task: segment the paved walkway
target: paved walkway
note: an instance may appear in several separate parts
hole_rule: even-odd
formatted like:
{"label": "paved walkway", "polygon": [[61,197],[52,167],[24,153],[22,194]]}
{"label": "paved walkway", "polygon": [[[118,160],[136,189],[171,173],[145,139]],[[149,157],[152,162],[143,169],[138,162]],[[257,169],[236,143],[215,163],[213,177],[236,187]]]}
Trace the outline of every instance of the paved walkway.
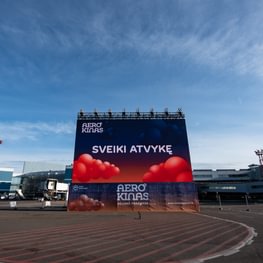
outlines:
{"label": "paved walkway", "polygon": [[25,262],[29,263],[38,262],[90,262],[94,263],[111,262],[117,263],[144,262],[154,262],[158,263],[165,262],[200,262],[206,259],[212,258],[233,253],[254,239],[253,229],[243,224],[232,221],[220,219],[200,214],[182,213],[143,213],[140,220],[138,213],[100,213],[96,212],[90,213],[58,211],[0,211],[0,228],[1,232],[0,247],[0,262]]}

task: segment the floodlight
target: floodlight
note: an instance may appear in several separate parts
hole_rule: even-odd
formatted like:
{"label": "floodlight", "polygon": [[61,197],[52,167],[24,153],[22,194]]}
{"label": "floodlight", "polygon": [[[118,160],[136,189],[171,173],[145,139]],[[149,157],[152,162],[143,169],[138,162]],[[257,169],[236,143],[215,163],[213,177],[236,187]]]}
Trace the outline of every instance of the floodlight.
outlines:
{"label": "floodlight", "polygon": [[177,113],[179,118],[184,118],[184,114],[182,110],[182,108],[178,108],[178,109]]}
{"label": "floodlight", "polygon": [[123,109],[122,113],[122,117],[125,117],[126,113],[125,109]]}
{"label": "floodlight", "polygon": [[97,119],[99,115],[98,114],[97,110],[95,108],[94,111],[94,115]]}
{"label": "floodlight", "polygon": [[108,111],[109,118],[112,118],[112,112],[110,108]]}
{"label": "floodlight", "polygon": [[150,111],[150,115],[153,119],[154,115],[154,109],[152,107]]}
{"label": "floodlight", "polygon": [[168,108],[165,108],[164,112],[166,117],[170,116],[169,115],[169,113]]}
{"label": "floodlight", "polygon": [[84,115],[84,113],[82,109],[80,109],[79,116],[82,118]]}

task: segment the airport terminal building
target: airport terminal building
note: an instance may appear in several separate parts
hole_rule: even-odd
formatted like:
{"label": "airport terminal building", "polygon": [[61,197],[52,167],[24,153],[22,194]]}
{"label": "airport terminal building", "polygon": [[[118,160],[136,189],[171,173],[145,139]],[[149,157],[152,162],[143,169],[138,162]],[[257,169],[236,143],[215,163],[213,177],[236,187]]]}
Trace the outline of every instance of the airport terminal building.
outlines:
{"label": "airport terminal building", "polygon": [[236,169],[219,169],[215,170],[207,169],[193,170],[194,180],[198,186],[199,200],[211,200],[216,199],[219,193],[222,198],[229,199],[237,199],[242,198],[247,195],[255,199],[263,199],[263,167],[260,165],[256,165],[252,164],[246,169],[234,170]]}
{"label": "airport terminal building", "polygon": [[[210,169],[193,169],[193,175],[194,181],[197,187],[199,199],[200,201],[205,200],[215,200],[218,194],[220,194],[222,198],[231,199],[239,199],[244,197],[244,195],[248,195],[252,198],[257,199],[263,199],[263,167],[259,165],[249,165],[247,169],[242,169],[238,170],[232,169],[218,169],[214,170]],[[61,169],[50,170],[51,166],[41,171],[26,172],[18,176],[13,176],[13,169],[9,168],[0,168],[0,195],[3,197],[10,194],[13,195],[18,193],[18,191],[23,194],[26,199],[30,199],[43,196],[43,184],[49,179],[54,179],[62,183],[70,184],[72,176],[72,165],[68,165]]]}
{"label": "airport terminal building", "polygon": [[33,199],[45,197],[47,199],[60,197],[59,198],[65,199],[67,194],[69,184],[71,180],[72,166],[70,165],[64,166],[66,165],[41,162],[24,162],[23,172],[19,175],[13,175],[13,169],[7,168],[0,168],[0,193],[1,199]]}

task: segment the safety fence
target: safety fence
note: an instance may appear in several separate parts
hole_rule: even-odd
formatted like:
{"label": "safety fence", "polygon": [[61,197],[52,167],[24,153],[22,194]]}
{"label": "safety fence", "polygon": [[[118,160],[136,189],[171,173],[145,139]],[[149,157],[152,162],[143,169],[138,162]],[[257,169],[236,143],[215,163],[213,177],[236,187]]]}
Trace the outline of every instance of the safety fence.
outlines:
{"label": "safety fence", "polygon": [[0,203],[0,210],[63,210],[61,211],[67,210],[67,201],[49,201],[41,199],[37,200],[1,200]]}

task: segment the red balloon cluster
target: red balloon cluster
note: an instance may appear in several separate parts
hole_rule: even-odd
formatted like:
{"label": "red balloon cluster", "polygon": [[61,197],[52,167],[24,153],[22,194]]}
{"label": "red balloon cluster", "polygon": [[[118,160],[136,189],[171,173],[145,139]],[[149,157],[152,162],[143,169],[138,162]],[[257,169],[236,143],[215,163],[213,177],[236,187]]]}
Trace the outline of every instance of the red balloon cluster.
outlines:
{"label": "red balloon cluster", "polygon": [[149,168],[148,172],[145,173],[143,177],[143,182],[192,182],[193,180],[191,167],[189,163],[184,159],[181,157],[177,156],[173,156],[168,159],[163,163],[153,165]]}
{"label": "red balloon cluster", "polygon": [[104,205],[101,201],[95,200],[91,198],[84,194],[83,194],[77,199],[69,202],[68,206],[68,210],[71,211],[92,211],[92,210],[96,211],[101,209],[105,206]]}
{"label": "red balloon cluster", "polygon": [[80,182],[78,183],[83,183],[87,182],[92,179],[98,179],[100,178],[107,179],[120,173],[120,169],[113,164],[111,164],[107,161],[103,162],[102,161],[98,159],[93,159],[92,155],[87,154],[83,154],[79,156],[78,160],[74,160],[73,171],[72,181],[73,183]]}

